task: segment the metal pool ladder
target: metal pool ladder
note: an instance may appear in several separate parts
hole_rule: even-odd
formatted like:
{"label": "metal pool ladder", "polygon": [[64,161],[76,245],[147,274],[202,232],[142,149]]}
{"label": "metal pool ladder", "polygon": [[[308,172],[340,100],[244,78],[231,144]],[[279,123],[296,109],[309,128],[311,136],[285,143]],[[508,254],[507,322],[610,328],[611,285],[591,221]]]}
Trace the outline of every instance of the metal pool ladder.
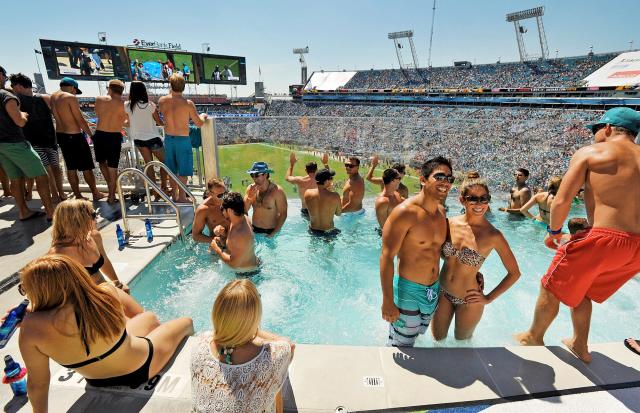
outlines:
{"label": "metal pool ladder", "polygon": [[[128,237],[129,233],[128,219],[144,219],[149,218],[153,219],[170,218],[175,218],[180,230],[179,238],[183,239],[185,229],[180,214],[180,206],[188,205],[192,206],[194,215],[197,207],[194,195],[190,191],[187,186],[182,183],[177,176],[170,171],[164,163],[157,161],[151,161],[146,163],[144,170],[142,171],[136,168],[126,168],[118,175],[116,184],[120,205],[124,232]],[[142,214],[128,215],[122,191],[122,179],[126,176],[133,176],[141,178],[144,183],[146,195],[146,201],[148,213]],[[191,198],[191,203],[176,203],[158,187],[158,185],[147,176],[148,169],[157,166],[165,171],[170,178]],[[173,207],[174,213],[153,213],[152,205],[168,206]],[[152,189],[166,202],[151,202],[151,189]]]}

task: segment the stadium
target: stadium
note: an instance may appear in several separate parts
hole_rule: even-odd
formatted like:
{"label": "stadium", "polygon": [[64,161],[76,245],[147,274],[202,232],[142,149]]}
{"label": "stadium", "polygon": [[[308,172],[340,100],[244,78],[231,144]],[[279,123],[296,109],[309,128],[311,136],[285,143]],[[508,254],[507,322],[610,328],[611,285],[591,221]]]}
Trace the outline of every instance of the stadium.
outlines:
{"label": "stadium", "polygon": [[[29,281],[34,263],[64,255],[79,262],[97,285],[79,294],[91,298],[99,288],[113,284],[125,328],[119,341],[108,339],[101,354],[90,351],[84,336],[79,358],[58,352],[62,344],[37,347],[31,319],[1,345],[0,352],[28,369],[11,372],[9,361],[0,395],[7,411],[130,412],[380,412],[639,411],[640,356],[625,339],[638,334],[632,315],[640,311],[638,275],[630,274],[625,285],[604,303],[586,293],[582,299],[599,303],[587,320],[588,356],[563,340],[579,324],[574,316],[577,306],[558,298],[561,310],[541,342],[531,346],[513,335],[539,320],[543,297],[547,268],[558,264],[561,254],[574,254],[571,221],[583,218],[592,233],[594,202],[616,209],[594,195],[589,168],[561,213],[563,188],[552,190],[552,183],[574,169],[576,154],[621,124],[602,121],[620,108],[640,111],[640,50],[632,48],[563,56],[548,50],[544,6],[508,13],[500,23],[514,26],[519,61],[474,64],[471,58],[443,66],[431,66],[436,7],[433,3],[428,63],[418,63],[414,30],[387,33],[395,55],[393,68],[340,70],[306,67],[314,47],[292,49],[300,65],[300,79],[290,79],[289,94],[270,93],[269,78],[250,83],[253,62],[243,56],[210,53],[208,42],[196,53],[177,44],[135,39],[130,46],[91,42],[37,39],[47,78],[63,91],[97,88],[99,96],[71,95],[91,133],[81,130],[95,168],[95,178],[77,172],[58,141],[63,191],[77,200],[70,172],[90,204],[96,227],[85,238],[100,260],[78,259],[85,253],[69,253],[54,241],[60,232],[60,201],[51,218],[41,192],[25,199],[25,205],[41,215],[24,219],[16,196],[22,196],[9,172],[0,206],[1,262],[0,297],[8,310],[25,298],[37,303],[36,287]],[[158,156],[156,147],[147,160],[134,127],[134,84],[143,85],[154,114],[152,129],[167,156],[171,139],[185,139],[189,173]],[[239,306],[222,318],[220,301],[230,285],[249,285],[259,304],[257,330],[237,345],[223,346],[214,326],[235,317],[238,331],[252,318]],[[344,201],[331,216],[331,232],[314,228],[318,220],[309,193],[320,194],[325,182],[310,176],[310,164],[330,175],[327,192],[352,201],[354,182],[362,181],[359,209],[349,210]],[[394,243],[397,213],[444,184],[448,192],[413,225],[429,235],[406,232]],[[416,309],[401,308],[402,261],[420,265],[415,279],[430,272],[428,254],[435,256],[435,283],[413,282],[428,298],[415,298]],[[116,168],[105,164],[97,134],[110,116],[100,95],[128,114],[113,134],[118,136]],[[626,246],[601,243],[581,255],[583,276],[613,263]],[[97,385],[99,381],[134,377],[132,356],[120,356],[137,338],[148,341],[147,378]],[[483,305],[445,290],[471,266]],[[254,266],[236,265],[234,230],[244,223],[249,228]],[[384,260],[392,246],[393,305],[399,310],[397,322],[386,320]],[[390,173],[409,193],[381,220],[380,199],[387,197]],[[173,133],[176,109],[166,102],[179,95],[195,108],[183,126],[189,136]],[[618,186],[629,175],[610,167],[603,173],[610,184],[633,199],[632,189]],[[461,333],[464,314],[457,309],[482,308],[468,336]],[[58,103],[50,106],[49,119],[60,135],[65,121]],[[436,334],[438,311],[452,304],[444,336]],[[481,224],[496,230],[504,244],[482,241]],[[242,202],[240,219],[231,219],[231,195],[237,192]],[[57,97],[35,73],[34,93]],[[548,236],[567,235],[565,247],[552,251]],[[10,172],[2,146],[4,129],[0,127],[0,167]],[[161,329],[188,317],[185,331]],[[117,195],[113,202],[96,197],[94,188]],[[249,84],[252,93],[239,98],[233,88]],[[429,315],[422,308],[435,290],[435,306]],[[278,217],[277,225],[264,225],[266,211]],[[113,94],[115,80],[123,81],[125,93]],[[514,202],[524,187],[532,201]],[[65,291],[64,305],[75,305],[73,293]],[[209,223],[220,214],[231,226]],[[154,348],[167,359],[156,367]],[[20,395],[17,383],[26,376],[28,385]],[[300,185],[309,173],[314,190]],[[287,362],[278,359],[280,348],[287,348]],[[419,327],[405,327],[416,313]],[[446,216],[446,228],[430,223]],[[38,362],[28,348],[41,348]],[[46,342],[62,343],[57,332]],[[119,370],[108,358],[128,365]],[[75,309],[73,325],[83,326]],[[66,230],[85,227],[72,221]],[[7,58],[0,65],[12,74]],[[243,358],[252,344],[257,352]],[[32,123],[44,117],[28,114]]]}

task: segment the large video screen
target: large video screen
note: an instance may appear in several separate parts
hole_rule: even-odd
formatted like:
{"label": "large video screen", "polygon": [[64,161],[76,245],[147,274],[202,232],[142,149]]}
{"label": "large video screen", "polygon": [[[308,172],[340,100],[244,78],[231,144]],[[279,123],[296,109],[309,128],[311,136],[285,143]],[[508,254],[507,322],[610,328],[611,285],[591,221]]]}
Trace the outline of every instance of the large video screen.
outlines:
{"label": "large video screen", "polygon": [[59,41],[40,39],[44,62],[50,79],[60,79],[64,77],[70,77],[82,80],[106,80],[114,78],[125,80],[130,80],[124,48],[99,44],[95,44]]}
{"label": "large video screen", "polygon": [[127,48],[127,52],[130,64],[130,72],[132,80],[167,82],[169,77],[174,73],[178,73],[182,74],[187,82],[192,83],[196,83],[197,81],[193,54],[177,52]]}
{"label": "large video screen", "polygon": [[242,57],[217,55],[199,54],[201,63],[200,78],[201,83],[230,84],[239,84],[246,85],[246,69],[245,58]]}

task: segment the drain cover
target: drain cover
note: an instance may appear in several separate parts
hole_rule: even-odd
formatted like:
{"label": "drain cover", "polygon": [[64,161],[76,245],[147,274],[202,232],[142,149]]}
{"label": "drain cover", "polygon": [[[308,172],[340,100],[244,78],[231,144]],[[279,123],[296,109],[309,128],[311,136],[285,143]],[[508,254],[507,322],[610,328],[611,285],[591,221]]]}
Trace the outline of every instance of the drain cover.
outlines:
{"label": "drain cover", "polygon": [[383,377],[375,376],[364,376],[363,379],[363,383],[365,387],[384,387],[384,381]]}
{"label": "drain cover", "polygon": [[335,413],[348,413],[348,409],[346,407],[342,406],[338,406],[335,410]]}

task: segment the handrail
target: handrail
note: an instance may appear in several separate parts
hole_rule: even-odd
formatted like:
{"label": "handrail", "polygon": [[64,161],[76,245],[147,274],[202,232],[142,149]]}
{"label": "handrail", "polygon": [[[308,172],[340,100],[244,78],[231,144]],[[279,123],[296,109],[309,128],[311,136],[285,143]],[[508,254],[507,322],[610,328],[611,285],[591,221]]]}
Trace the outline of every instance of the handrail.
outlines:
{"label": "handrail", "polygon": [[[193,194],[183,182],[163,163],[159,161],[153,160],[146,163],[144,168],[144,172],[145,176],[148,172],[148,169],[156,165],[165,170],[165,171],[172,180],[191,198],[191,202],[193,207],[194,213],[197,208],[196,200]],[[147,199],[149,199],[149,191],[148,186],[145,186],[147,193]],[[149,210],[151,207],[149,203]]]}
{"label": "handrail", "polygon": [[117,177],[116,185],[120,204],[123,223],[123,229],[126,234],[130,233],[127,220],[127,212],[122,189],[121,183],[123,176],[130,174],[136,175],[141,177],[145,183],[149,208],[149,215],[136,215],[132,217],[145,218],[152,218],[156,216],[166,216],[166,214],[159,214],[153,215],[151,209],[151,204],[149,200],[149,184],[155,190],[158,195],[162,198],[174,209],[178,226],[180,230],[179,236],[182,240],[184,233],[184,229],[180,215],[180,211],[178,205],[171,200],[169,196],[164,193],[157,185],[154,181],[149,178],[145,173],[136,168],[125,168]]}

